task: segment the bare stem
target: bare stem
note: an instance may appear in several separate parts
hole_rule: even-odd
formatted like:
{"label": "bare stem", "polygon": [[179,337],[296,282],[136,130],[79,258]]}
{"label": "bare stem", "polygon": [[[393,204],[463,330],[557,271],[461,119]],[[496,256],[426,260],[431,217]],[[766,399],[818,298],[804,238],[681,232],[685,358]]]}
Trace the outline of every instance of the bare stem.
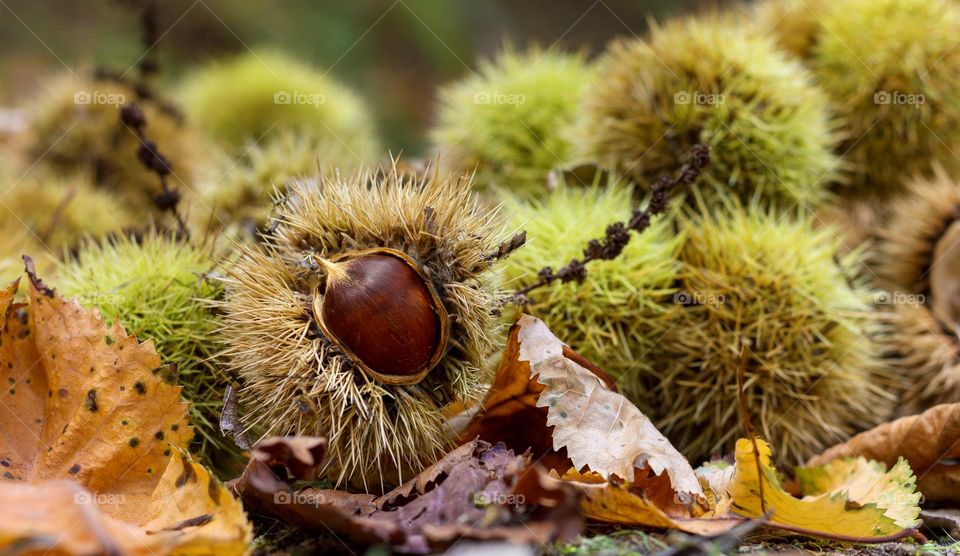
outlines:
{"label": "bare stem", "polygon": [[137,157],[145,168],[158,176],[161,188],[161,192],[153,197],[154,204],[158,209],[171,213],[177,224],[177,236],[181,238],[189,238],[189,232],[184,219],[177,209],[181,196],[178,190],[170,187],[168,183],[168,177],[172,172],[171,162],[160,152],[155,142],[149,139],[144,132],[147,122],[143,111],[137,103],[129,103],[122,107],[120,113],[121,124],[135,133],[141,145],[137,151]]}
{"label": "bare stem", "polygon": [[738,398],[738,404],[746,433],[752,444],[755,465],[757,469],[758,485],[758,493],[761,509],[761,513],[766,513],[766,505],[763,486],[763,471],[761,464],[759,450],[755,432],[750,415],[745,390],[745,379],[748,357],[748,347],[746,341],[741,345],[740,359],[740,363],[737,374]]}
{"label": "bare stem", "polygon": [[[682,166],[674,177],[663,173],[651,187],[651,200],[645,209],[635,208],[628,222],[619,221],[607,226],[605,238],[589,240],[581,259],[575,259],[555,272],[551,267],[544,267],[538,273],[539,280],[518,290],[506,299],[504,303],[526,304],[528,294],[557,280],[565,283],[573,281],[583,282],[587,274],[586,264],[596,260],[611,260],[620,255],[631,239],[631,231],[642,234],[651,224],[651,217],[666,211],[670,191],[677,185],[688,186],[697,180],[702,170],[710,162],[710,150],[708,146],[697,144],[690,149],[690,161]],[[503,256],[522,245],[526,235],[522,233],[500,247],[492,258],[503,258],[498,255],[503,251]]]}

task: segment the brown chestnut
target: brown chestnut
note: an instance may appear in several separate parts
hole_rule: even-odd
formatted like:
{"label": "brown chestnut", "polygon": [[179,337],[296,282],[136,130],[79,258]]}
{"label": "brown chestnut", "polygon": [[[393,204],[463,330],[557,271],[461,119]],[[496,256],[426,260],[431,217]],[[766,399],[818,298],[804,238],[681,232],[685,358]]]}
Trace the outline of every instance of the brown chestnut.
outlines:
{"label": "brown chestnut", "polygon": [[412,384],[421,381],[441,358],[446,345],[449,324],[447,314],[432,284],[414,260],[403,252],[384,248],[345,254],[333,260],[317,259],[326,273],[324,291],[318,290],[313,301],[314,316],[325,335],[351,358],[365,372],[386,384]]}

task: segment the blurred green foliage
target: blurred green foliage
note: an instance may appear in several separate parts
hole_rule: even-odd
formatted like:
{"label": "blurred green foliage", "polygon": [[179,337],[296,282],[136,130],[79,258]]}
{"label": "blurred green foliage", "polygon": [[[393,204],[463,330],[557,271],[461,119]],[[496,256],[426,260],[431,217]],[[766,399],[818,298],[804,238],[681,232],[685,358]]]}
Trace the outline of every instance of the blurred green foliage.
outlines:
{"label": "blurred green foliage", "polygon": [[[364,93],[373,108],[385,145],[394,152],[425,154],[424,131],[434,116],[434,99],[438,85],[475,69],[478,58],[491,57],[505,40],[519,47],[531,44],[597,52],[614,36],[641,34],[647,29],[648,18],[661,19],[697,8],[702,0],[332,0],[160,0],[162,38],[158,47],[164,80],[175,80],[191,65],[247,49],[256,50],[267,45],[282,48],[349,83]],[[51,72],[103,66],[125,71],[143,54],[137,15],[128,7],[132,0],[6,0],[0,9],[0,104],[15,104]],[[712,7],[730,2],[715,0],[707,4]]]}

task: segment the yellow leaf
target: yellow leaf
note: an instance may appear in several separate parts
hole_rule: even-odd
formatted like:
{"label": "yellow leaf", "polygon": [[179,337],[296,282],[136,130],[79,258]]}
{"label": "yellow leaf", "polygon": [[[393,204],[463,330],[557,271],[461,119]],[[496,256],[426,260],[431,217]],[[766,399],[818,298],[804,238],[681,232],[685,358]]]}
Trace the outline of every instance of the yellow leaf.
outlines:
{"label": "yellow leaf", "polygon": [[616,484],[608,482],[596,473],[581,474],[572,468],[560,478],[577,488],[583,495],[580,505],[583,512],[590,519],[619,525],[677,529],[694,534],[711,536],[725,532],[743,520],[729,517],[701,519],[670,515],[646,497],[641,489],[635,489],[624,483]]}
{"label": "yellow leaf", "polygon": [[915,491],[915,477],[906,461],[902,458],[887,472],[885,464],[860,457],[837,459],[823,466],[797,468],[795,473],[804,494],[808,496],[818,496],[826,494],[843,493],[851,500],[859,504],[874,503],[901,528],[908,528],[918,525],[920,493]]}
{"label": "yellow leaf", "polygon": [[38,546],[37,550],[71,554],[73,547],[96,543],[97,549],[84,552],[139,551],[144,546],[156,553],[177,552],[243,554],[252,534],[239,503],[202,468],[181,456],[193,434],[178,387],[166,383],[160,360],[150,343],[139,344],[118,322],[107,328],[96,312],[88,312],[75,302],[67,302],[30,273],[28,304],[13,304],[17,283],[0,293],[0,312],[5,320],[0,335],[0,414],[0,551],[11,546]]}
{"label": "yellow leaf", "polygon": [[950,463],[960,458],[960,402],[934,406],[921,414],[904,417],[879,425],[827,450],[809,461],[808,466],[820,465],[839,458],[861,456],[893,467],[900,457],[905,459],[914,473],[919,477],[917,485],[927,501],[946,502],[960,501],[960,467]]}
{"label": "yellow leaf", "polygon": [[728,489],[732,498],[732,511],[747,517],[760,517],[769,512],[771,523],[827,536],[868,540],[900,533],[906,527],[896,522],[907,514],[903,508],[894,511],[895,517],[888,516],[877,503],[878,497],[912,495],[900,482],[887,483],[885,478],[874,475],[874,479],[885,483],[881,488],[873,488],[871,484],[852,487],[858,494],[871,495],[871,499],[854,500],[848,494],[847,483],[838,480],[822,481],[822,485],[830,485],[831,489],[820,494],[799,499],[792,496],[784,490],[775,470],[770,464],[770,448],[763,440],[757,440],[757,453],[751,440],[739,439],[736,446],[736,466]]}
{"label": "yellow leaf", "polygon": [[190,460],[182,454],[170,463],[150,499],[151,516],[149,521],[142,521],[142,529],[151,537],[167,537],[163,540],[173,548],[175,553],[206,554],[244,554],[252,538],[252,529],[246,519],[241,503],[204,467]]}

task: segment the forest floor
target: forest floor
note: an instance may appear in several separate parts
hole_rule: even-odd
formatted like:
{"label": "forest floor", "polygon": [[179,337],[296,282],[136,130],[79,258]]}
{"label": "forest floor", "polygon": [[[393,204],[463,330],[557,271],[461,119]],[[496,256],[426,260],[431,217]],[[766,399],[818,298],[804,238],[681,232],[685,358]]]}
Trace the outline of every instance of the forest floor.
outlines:
{"label": "forest floor", "polygon": [[[929,536],[926,543],[909,541],[874,545],[854,545],[829,542],[796,535],[780,535],[765,533],[754,533],[739,541],[727,537],[712,541],[697,537],[675,533],[658,533],[634,529],[619,529],[600,526],[588,528],[580,540],[568,544],[548,546],[514,546],[501,543],[474,543],[466,542],[456,545],[446,553],[456,556],[476,556],[490,554],[501,556],[698,556],[752,555],[885,556],[960,556],[960,541],[939,530],[936,537]],[[392,553],[387,547],[367,547],[330,535],[311,535],[262,523],[253,554],[257,556],[332,554],[356,556],[388,556]]]}

